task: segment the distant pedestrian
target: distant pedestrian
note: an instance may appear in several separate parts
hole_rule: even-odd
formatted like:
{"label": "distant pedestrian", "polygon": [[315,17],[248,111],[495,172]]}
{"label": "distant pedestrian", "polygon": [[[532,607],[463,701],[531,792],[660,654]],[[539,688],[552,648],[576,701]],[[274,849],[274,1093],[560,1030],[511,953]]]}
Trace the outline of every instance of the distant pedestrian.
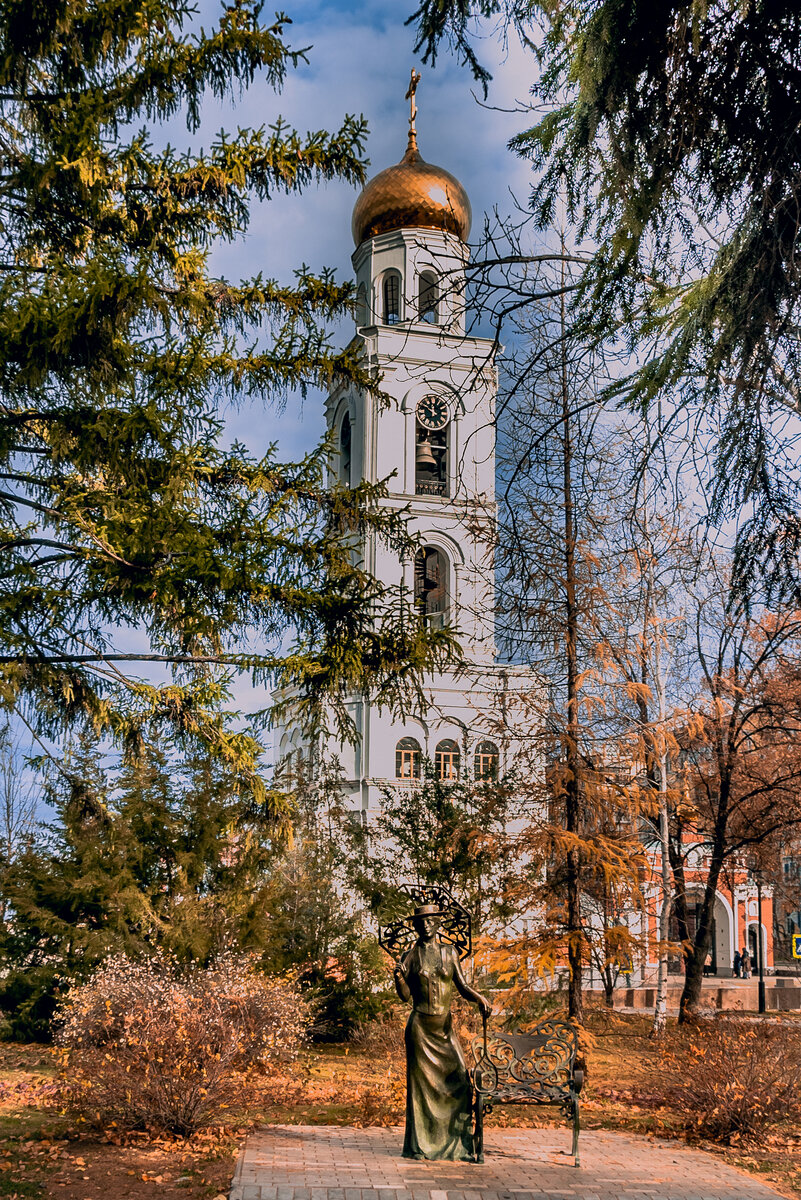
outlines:
{"label": "distant pedestrian", "polygon": [[733,975],[736,979],[741,977],[742,962],[742,958],[739,950],[735,950],[733,962]]}
{"label": "distant pedestrian", "polygon": [[747,948],[743,948],[741,955],[741,961],[742,977],[748,980],[751,976],[751,962],[750,955]]}

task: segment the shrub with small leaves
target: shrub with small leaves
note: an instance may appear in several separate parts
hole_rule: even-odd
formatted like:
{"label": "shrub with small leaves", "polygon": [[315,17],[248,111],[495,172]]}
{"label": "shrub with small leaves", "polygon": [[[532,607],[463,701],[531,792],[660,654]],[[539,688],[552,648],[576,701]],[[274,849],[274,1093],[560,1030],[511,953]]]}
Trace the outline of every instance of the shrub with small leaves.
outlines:
{"label": "shrub with small leaves", "polygon": [[686,1132],[723,1144],[757,1141],[770,1127],[801,1116],[801,1094],[797,1086],[801,1067],[801,1029],[763,1023],[754,1024],[731,1020],[699,1023],[685,1046],[666,1055],[659,1081],[660,1098],[686,1114]]}
{"label": "shrub with small leaves", "polygon": [[296,1060],[305,1029],[308,1012],[295,984],[290,979],[267,979],[256,971],[250,959],[239,956],[224,957],[210,967],[181,965],[163,953],[146,960],[133,962],[123,955],[107,960],[88,982],[71,988],[57,1013],[57,1040],[62,1058],[58,1098],[63,1107],[104,1125],[159,1129],[186,1136],[209,1122],[224,1120],[226,1110],[242,1096],[242,1073],[248,1069],[269,1070],[271,1064]]}

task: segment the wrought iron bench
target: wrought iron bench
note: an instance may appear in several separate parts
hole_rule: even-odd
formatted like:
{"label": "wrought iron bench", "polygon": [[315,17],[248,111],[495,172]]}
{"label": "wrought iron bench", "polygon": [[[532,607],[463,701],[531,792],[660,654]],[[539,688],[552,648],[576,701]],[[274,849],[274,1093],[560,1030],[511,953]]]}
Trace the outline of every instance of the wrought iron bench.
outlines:
{"label": "wrought iron bench", "polygon": [[576,1167],[580,1165],[578,1141],[580,1128],[579,1096],[584,1082],[584,1070],[576,1066],[578,1040],[576,1028],[566,1019],[544,1018],[525,1034],[488,1033],[485,1019],[483,1036],[473,1040],[472,1049],[475,1064],[471,1072],[474,1101],[474,1154],[477,1162],[483,1162],[483,1118],[496,1104],[541,1104],[558,1106],[573,1126],[572,1152]]}

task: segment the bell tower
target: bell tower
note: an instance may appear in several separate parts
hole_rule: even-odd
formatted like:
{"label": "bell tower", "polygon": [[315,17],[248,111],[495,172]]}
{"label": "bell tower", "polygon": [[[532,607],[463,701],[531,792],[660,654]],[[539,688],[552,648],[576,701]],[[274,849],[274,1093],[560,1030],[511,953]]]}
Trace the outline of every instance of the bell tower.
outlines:
{"label": "bell tower", "polygon": [[421,537],[422,546],[413,563],[393,562],[383,548],[369,547],[368,568],[386,583],[404,583],[424,621],[454,628],[470,661],[489,664],[495,661],[491,540],[495,514],[494,478],[495,460],[494,410],[496,379],[491,341],[466,336],[464,311],[466,243],[471,221],[470,203],[463,187],[447,170],[425,163],[416,145],[414,80],[410,90],[413,109],[406,152],[400,162],[374,176],[357,199],[351,224],[356,247],[353,257],[358,293],[357,334],[369,365],[377,371],[388,403],[354,390],[331,393],[326,418],[337,450],[340,480],[347,483],[389,481],[390,502],[410,511],[409,529]]}
{"label": "bell tower", "polygon": [[[326,401],[326,419],[335,449],[333,468],[344,485],[388,480],[388,503],[409,512],[408,529],[419,538],[419,550],[405,562],[377,540],[368,540],[363,549],[366,567],[379,581],[404,587],[421,619],[433,627],[449,626],[458,636],[467,666],[458,672],[443,672],[426,680],[427,710],[399,722],[365,696],[353,697],[351,712],[360,738],[357,747],[321,747],[340,758],[351,805],[365,814],[380,801],[381,787],[389,783],[408,785],[421,778],[423,759],[429,757],[440,779],[454,779],[465,773],[484,779],[502,770],[511,745],[510,691],[533,687],[529,671],[497,663],[494,633],[495,425],[496,374],[492,340],[467,335],[465,316],[465,275],[472,210],[465,190],[452,173],[424,161],[417,146],[415,93],[419,76],[412,72],[408,142],[402,160],[371,178],[355,203],[352,224],[358,305],[355,340],[367,368],[380,377],[381,398],[349,385],[336,385]],[[302,748],[289,729],[278,735],[278,758]]]}

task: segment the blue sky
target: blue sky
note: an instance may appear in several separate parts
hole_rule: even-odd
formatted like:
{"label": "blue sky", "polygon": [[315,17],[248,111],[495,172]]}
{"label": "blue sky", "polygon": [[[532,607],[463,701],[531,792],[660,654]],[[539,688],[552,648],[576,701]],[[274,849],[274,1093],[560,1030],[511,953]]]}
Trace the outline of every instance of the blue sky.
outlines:
{"label": "blue sky", "polygon": [[[485,210],[511,211],[510,190],[523,200],[528,190],[529,168],[506,149],[509,138],[526,124],[524,115],[513,109],[528,95],[533,60],[514,42],[504,50],[488,28],[481,55],[495,75],[487,101],[479,103],[472,75],[444,49],[433,68],[423,66],[413,52],[414,29],[403,24],[414,5],[382,0],[347,4],[334,0],[298,0],[287,7],[293,22],[287,37],[293,47],[310,47],[307,63],[290,72],[283,91],[277,96],[265,83],[256,83],[235,106],[206,103],[201,130],[191,143],[207,146],[220,128],[253,127],[273,123],[279,115],[301,130],[337,127],[345,113],[364,114],[370,129],[367,147],[371,175],[400,159],[405,149],[409,104],[404,98],[412,65],[423,73],[418,92],[418,135],[422,157],[453,172],[466,187],[472,204],[474,237],[480,231]],[[248,237],[215,252],[214,269],[232,280],[258,272],[289,282],[293,269],[304,262],[313,268],[334,267],[341,279],[352,275],[350,217],[359,190],[340,183],[311,188],[301,196],[278,197],[254,209]],[[321,397],[310,396],[303,405],[293,396],[284,411],[243,411],[231,416],[231,430],[258,451],[260,440],[277,442],[287,458],[311,448],[323,431]],[[214,21],[219,5],[202,0],[201,17],[207,23]],[[177,142],[186,142],[186,130],[176,125],[172,132]],[[342,343],[350,339],[350,328],[339,331]]]}
{"label": "blue sky", "polygon": [[[403,23],[415,5],[394,0],[288,0],[285,8],[292,20],[287,39],[294,48],[309,48],[308,61],[289,73],[283,92],[277,95],[266,83],[257,81],[237,103],[205,102],[201,130],[190,136],[180,118],[151,133],[157,144],[168,139],[178,147],[207,148],[219,130],[270,125],[280,116],[300,130],[338,128],[345,113],[363,114],[369,123],[368,153],[371,175],[400,159],[406,147],[408,103],[404,98],[412,66],[423,73],[417,97],[419,147],[424,158],[453,172],[466,187],[473,208],[473,237],[481,231],[484,211],[512,211],[511,191],[523,201],[528,191],[529,168],[506,149],[508,140],[527,123],[516,102],[525,101],[531,83],[532,59],[516,42],[504,49],[489,28],[480,55],[495,75],[487,100],[480,99],[470,73],[443,48],[434,68],[424,66],[413,52],[414,30]],[[340,278],[350,278],[353,247],[349,221],[359,190],[340,183],[311,188],[302,195],[282,196],[254,208],[248,236],[233,244],[220,246],[212,258],[215,272],[232,280],[256,274],[291,282],[293,269],[304,263],[312,268],[335,267]],[[290,460],[313,448],[324,432],[323,397],[312,393],[303,401],[291,395],[283,408],[249,406],[226,413],[229,438],[243,440],[256,453],[276,441],[283,456]],[[262,706],[268,697],[240,679],[235,698],[245,711]],[[216,22],[220,0],[198,0],[199,18],[207,28]],[[341,345],[351,339],[352,325],[336,331]],[[122,636],[127,649],[139,641],[129,630]],[[274,6],[267,4],[264,18],[270,21]]]}

